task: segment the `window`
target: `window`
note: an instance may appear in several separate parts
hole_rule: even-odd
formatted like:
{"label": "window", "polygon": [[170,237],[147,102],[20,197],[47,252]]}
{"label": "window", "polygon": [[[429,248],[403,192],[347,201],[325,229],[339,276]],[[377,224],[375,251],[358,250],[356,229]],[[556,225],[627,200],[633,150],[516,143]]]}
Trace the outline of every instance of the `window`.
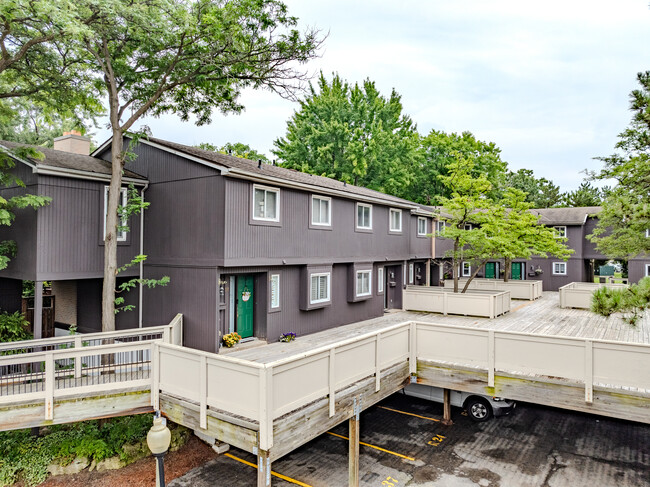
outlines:
{"label": "window", "polygon": [[564,262],[555,262],[553,263],[553,267],[552,274],[555,275],[566,275],[567,273],[566,263]]}
{"label": "window", "polygon": [[279,222],[279,216],[280,190],[278,189],[255,185],[253,186],[253,219],[264,221]]}
{"label": "window", "polygon": [[330,300],[330,273],[319,273],[317,274],[311,274],[310,279],[310,304],[326,302]]}
{"label": "window", "polygon": [[555,233],[555,238],[565,238],[566,236],[566,226],[554,226],[553,229]]}
{"label": "window", "polygon": [[650,238],[650,229],[646,229],[645,236],[646,234],[646,238]]}
{"label": "window", "polygon": [[464,230],[468,230],[469,231],[473,229],[471,228],[473,228],[471,223],[465,223],[464,226]]}
{"label": "window", "polygon": [[357,203],[356,227],[357,229],[368,230],[372,229],[372,205],[365,204],[361,203]]}
{"label": "window", "polygon": [[646,264],[645,267],[645,276],[650,276],[650,264]]}
{"label": "window", "polygon": [[362,270],[356,272],[356,296],[369,296],[371,293],[371,277],[372,273],[371,270]]}
{"label": "window", "polygon": [[[105,186],[104,199],[104,228],[103,241],[106,237],[106,221],[108,204],[108,200],[109,186]],[[124,208],[127,204],[127,188],[120,188],[120,206]],[[123,228],[121,229],[118,228],[117,233],[117,242],[123,242],[127,240],[127,230]],[[121,227],[127,227],[127,219],[123,216],[117,224]]]}
{"label": "window", "polygon": [[312,196],[312,204],[311,221],[312,225],[323,226],[331,226],[331,198],[319,196]]}
{"label": "window", "polygon": [[389,228],[391,232],[402,232],[402,211],[398,209],[393,209],[391,208],[389,212]]}
{"label": "window", "polygon": [[270,300],[271,301],[270,306],[273,309],[280,307],[280,274],[272,274],[270,278],[271,297]]}
{"label": "window", "polygon": [[462,277],[470,277],[471,275],[471,266],[470,262],[463,262],[462,265]]}
{"label": "window", "polygon": [[384,290],[384,269],[385,268],[382,267],[378,268],[377,277],[377,292],[381,294]]}
{"label": "window", "polygon": [[426,236],[427,232],[427,219],[424,217],[418,217],[418,228],[417,232],[418,236]]}
{"label": "window", "polygon": [[413,284],[414,280],[414,267],[413,263],[410,263],[409,266],[409,284]]}
{"label": "window", "polygon": [[443,221],[436,221],[436,232],[437,234],[441,234],[444,230],[445,226],[445,222]]}

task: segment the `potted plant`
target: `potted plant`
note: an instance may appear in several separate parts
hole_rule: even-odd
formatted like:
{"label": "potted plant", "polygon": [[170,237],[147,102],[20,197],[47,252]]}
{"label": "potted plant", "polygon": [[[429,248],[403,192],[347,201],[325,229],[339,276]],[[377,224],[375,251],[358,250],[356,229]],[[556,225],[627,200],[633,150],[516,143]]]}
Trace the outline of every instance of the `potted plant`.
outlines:
{"label": "potted plant", "polygon": [[296,339],[296,334],[292,332],[288,332],[281,335],[280,334],[279,341],[282,342],[290,342]]}
{"label": "potted plant", "polygon": [[222,340],[225,346],[229,348],[233,347],[235,345],[241,340],[241,336],[236,332],[232,332],[228,334],[227,334],[222,337]]}

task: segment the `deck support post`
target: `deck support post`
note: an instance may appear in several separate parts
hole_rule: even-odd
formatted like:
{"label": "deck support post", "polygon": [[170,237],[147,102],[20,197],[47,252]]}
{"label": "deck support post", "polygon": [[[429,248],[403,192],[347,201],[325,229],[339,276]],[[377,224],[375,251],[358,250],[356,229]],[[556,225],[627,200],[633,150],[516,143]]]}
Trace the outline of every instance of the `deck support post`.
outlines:
{"label": "deck support post", "polygon": [[257,455],[258,459],[257,486],[258,487],[271,487],[271,461],[269,456],[269,452],[265,450],[259,450]]}
{"label": "deck support post", "polygon": [[453,424],[451,417],[450,391],[449,389],[445,388],[443,392],[443,419],[442,424],[449,425]]}
{"label": "deck support post", "polygon": [[43,310],[43,281],[35,281],[34,294],[34,304],[33,327],[33,334],[35,339],[43,338],[43,324],[42,320]]}
{"label": "deck support post", "polygon": [[356,414],[349,419],[349,487],[359,487],[359,433],[360,427],[359,415],[355,413]]}

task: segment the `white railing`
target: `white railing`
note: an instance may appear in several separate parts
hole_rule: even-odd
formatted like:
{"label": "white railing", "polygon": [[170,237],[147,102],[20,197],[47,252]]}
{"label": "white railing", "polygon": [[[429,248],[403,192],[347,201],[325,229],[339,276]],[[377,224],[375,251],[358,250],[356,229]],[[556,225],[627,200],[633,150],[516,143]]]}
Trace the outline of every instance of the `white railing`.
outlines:
{"label": "white railing", "polygon": [[448,288],[409,285],[403,292],[403,310],[413,311],[434,312],[448,314],[494,318],[510,311],[511,301],[510,291],[484,290],[472,289],[465,293],[455,293]]}
{"label": "white railing", "polygon": [[596,283],[574,282],[559,288],[560,308],[573,308],[590,309],[594,291],[598,289],[605,287],[613,289],[624,289],[628,287],[628,284],[612,283]]}

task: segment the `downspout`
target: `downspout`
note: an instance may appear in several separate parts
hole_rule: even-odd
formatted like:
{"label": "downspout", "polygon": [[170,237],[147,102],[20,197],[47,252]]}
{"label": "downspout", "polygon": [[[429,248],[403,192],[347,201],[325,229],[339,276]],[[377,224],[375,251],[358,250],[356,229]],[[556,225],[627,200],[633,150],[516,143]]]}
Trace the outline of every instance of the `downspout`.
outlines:
{"label": "downspout", "polygon": [[[139,299],[138,310],[139,314],[138,319],[138,327],[141,328],[143,327],[143,269],[144,264],[143,261],[140,261],[139,266]],[[142,255],[144,254],[144,208],[140,212],[140,233],[139,237],[140,241],[139,254]],[[144,193],[148,187],[148,183],[146,183],[141,191],[141,199],[144,204],[145,198]]]}

